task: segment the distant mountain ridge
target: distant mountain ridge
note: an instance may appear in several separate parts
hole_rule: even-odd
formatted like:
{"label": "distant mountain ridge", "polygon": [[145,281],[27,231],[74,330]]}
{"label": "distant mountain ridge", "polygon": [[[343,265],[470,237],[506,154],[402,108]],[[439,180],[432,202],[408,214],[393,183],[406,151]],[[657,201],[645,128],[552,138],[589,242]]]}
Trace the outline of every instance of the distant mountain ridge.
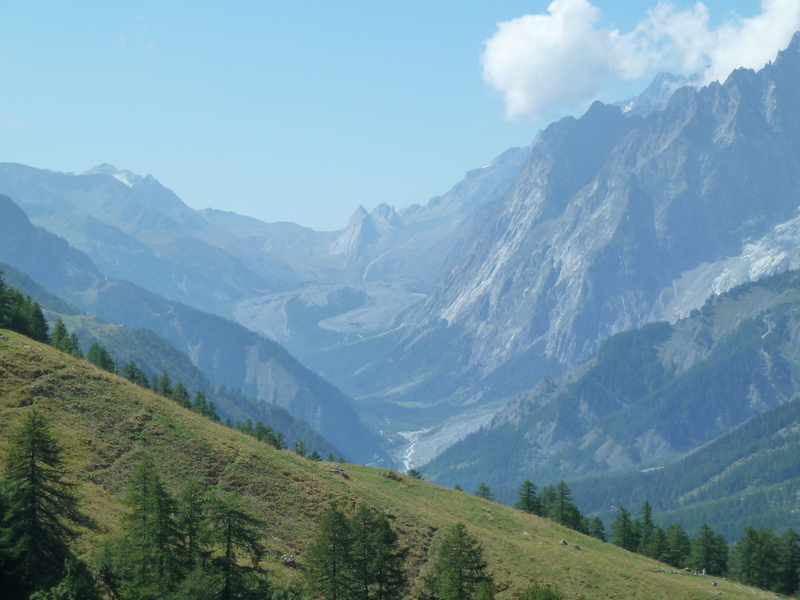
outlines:
{"label": "distant mountain ridge", "polygon": [[[127,282],[110,280],[96,268],[88,257],[57,236],[31,224],[24,212],[8,197],[0,195],[0,221],[8,226],[8,232],[0,240],[0,259],[32,277],[46,289],[86,311],[112,323],[122,323],[133,329],[146,328],[158,333],[186,353],[214,384],[239,389],[258,402],[282,406],[295,416],[308,422],[351,460],[367,463],[389,459],[379,446],[379,438],[362,424],[349,399],[335,387],[303,366],[281,346],[231,321],[161,297]],[[249,415],[255,422],[262,417],[256,412]],[[251,406],[239,408],[245,411],[252,410]]]}
{"label": "distant mountain ridge", "polygon": [[[714,83],[699,90],[683,86],[673,94],[664,110],[626,117],[619,108],[595,103],[581,119],[566,118],[549,126],[534,141],[527,163],[508,194],[482,208],[470,234],[443,279],[406,321],[408,326],[401,342],[388,353],[394,356],[395,379],[416,382],[390,397],[397,400],[475,402],[520,392],[540,378],[585,360],[612,334],[663,318],[674,320],[701,306],[708,296],[756,278],[800,266],[796,220],[800,182],[800,36],[795,35],[790,46],[761,71],[736,69],[724,84]],[[377,391],[368,382],[385,369],[377,362],[362,369],[344,388],[367,394]],[[441,359],[436,368],[415,363],[413,357],[427,352],[422,348],[438,347]],[[499,372],[514,374],[507,383],[495,381]]]}
{"label": "distant mountain ridge", "polygon": [[[677,459],[699,452],[696,458],[681,460],[702,469],[701,450],[709,444],[707,461],[717,470],[684,484],[683,494],[708,483],[710,478],[740,467],[719,459],[730,454],[731,461],[740,460],[752,440],[734,432],[755,417],[775,413],[769,435],[775,435],[774,447],[794,446],[778,432],[796,430],[800,382],[800,272],[793,271],[740,286],[707,302],[704,307],[672,325],[662,321],[613,336],[602,345],[597,355],[560,376],[543,379],[533,390],[517,397],[484,428],[448,449],[423,469],[431,480],[444,485],[476,486],[482,480],[490,484],[504,501],[510,501],[519,482],[527,477],[542,484],[562,479],[595,481],[595,485],[575,483],[588,496],[601,485],[608,506],[648,500],[661,510],[676,509],[689,503],[670,488],[670,494],[658,491],[661,474],[644,477],[630,474],[650,468],[668,468],[673,479],[681,478]],[[780,473],[800,492],[800,471],[794,461]],[[614,482],[641,480],[651,484],[637,483],[636,493],[622,485],[615,493]],[[714,494],[700,496],[706,501],[721,501],[728,492],[722,485]],[[608,507],[587,497],[584,503],[596,512]],[[735,486],[756,485],[753,479],[744,479]],[[757,509],[750,507],[748,514],[751,521]],[[769,483],[774,486],[784,480],[772,478]],[[790,402],[795,408],[777,410]]]}

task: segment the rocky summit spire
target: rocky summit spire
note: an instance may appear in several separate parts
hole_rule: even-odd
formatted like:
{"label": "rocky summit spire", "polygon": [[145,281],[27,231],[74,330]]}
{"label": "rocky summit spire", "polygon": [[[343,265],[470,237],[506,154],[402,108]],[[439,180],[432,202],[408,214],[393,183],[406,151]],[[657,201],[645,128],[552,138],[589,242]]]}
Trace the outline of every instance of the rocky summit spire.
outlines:
{"label": "rocky summit spire", "polygon": [[368,212],[360,205],[350,219],[348,224],[333,244],[330,251],[331,254],[353,254],[368,245],[373,244],[378,240],[379,234],[372,218]]}

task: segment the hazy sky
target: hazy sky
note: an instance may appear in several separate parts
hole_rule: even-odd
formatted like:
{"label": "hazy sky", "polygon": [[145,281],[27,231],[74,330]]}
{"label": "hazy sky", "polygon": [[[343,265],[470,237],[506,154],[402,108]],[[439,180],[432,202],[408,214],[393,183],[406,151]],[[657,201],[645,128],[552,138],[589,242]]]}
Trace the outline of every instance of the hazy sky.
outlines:
{"label": "hazy sky", "polygon": [[383,201],[400,208],[444,193],[469,170],[484,165],[509,147],[529,145],[538,130],[559,116],[582,113],[592,100],[618,101],[640,91],[657,70],[690,73],[706,67],[709,79],[724,77],[740,63],[756,68],[773,58],[800,26],[800,0],[754,0],[657,3],[638,0],[584,0],[467,2],[463,0],[347,1],[150,2],[55,2],[0,0],[0,160],[60,171],[83,172],[105,161],[142,175],[151,174],[192,206],[231,210],[267,221],[292,221],[318,229],[341,229],[360,203],[368,209]]}

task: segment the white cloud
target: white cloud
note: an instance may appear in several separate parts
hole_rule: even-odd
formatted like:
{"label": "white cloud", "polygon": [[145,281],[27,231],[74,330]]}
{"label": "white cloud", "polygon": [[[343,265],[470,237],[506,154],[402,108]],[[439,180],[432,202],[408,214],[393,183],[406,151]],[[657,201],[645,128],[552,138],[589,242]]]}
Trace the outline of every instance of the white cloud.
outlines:
{"label": "white cloud", "polygon": [[703,70],[706,81],[723,80],[737,67],[761,68],[789,43],[793,33],[800,28],[800,0],[762,0],[760,14],[751,18],[740,18],[733,14],[719,26],[710,29],[708,9],[700,2],[689,8],[679,9],[666,2],[660,2],[628,33],[599,26],[602,12],[587,0],[554,0],[548,7],[547,14],[529,15],[498,24],[498,31],[486,42],[482,59],[484,80],[503,95],[508,119],[539,118],[555,105],[578,106],[597,97],[609,81],[629,81],[641,78],[655,70],[670,70],[688,74]]}

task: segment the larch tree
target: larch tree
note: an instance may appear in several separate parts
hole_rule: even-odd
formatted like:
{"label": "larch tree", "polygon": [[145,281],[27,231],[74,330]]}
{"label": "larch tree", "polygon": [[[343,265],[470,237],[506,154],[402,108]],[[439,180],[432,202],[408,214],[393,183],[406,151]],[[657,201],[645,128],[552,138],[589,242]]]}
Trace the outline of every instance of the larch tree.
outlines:
{"label": "larch tree", "polygon": [[431,565],[431,571],[427,579],[427,587],[437,600],[475,600],[480,592],[482,596],[491,593],[492,577],[487,571],[488,565],[484,557],[482,547],[479,541],[470,535],[465,525],[459,522],[449,528],[443,538]]}
{"label": "larch tree", "polygon": [[82,518],[78,510],[78,498],[73,492],[74,485],[68,481],[60,446],[50,431],[43,415],[37,409],[31,409],[25,417],[20,428],[12,437],[2,484],[2,493],[5,512],[0,529],[0,552],[3,556],[4,570],[11,574],[10,581],[4,582],[7,590],[17,590],[24,598],[37,589],[46,588],[58,578],[70,553],[66,543],[74,536],[72,524],[80,522]]}
{"label": "larch tree", "polygon": [[308,552],[308,573],[312,590],[326,600],[349,600],[354,596],[356,583],[352,571],[353,536],[347,515],[332,502],[322,517],[317,535]]}
{"label": "larch tree", "polygon": [[518,491],[518,500],[514,506],[517,509],[530,514],[541,515],[541,507],[537,493],[537,488],[531,481],[526,479],[521,485]]}

